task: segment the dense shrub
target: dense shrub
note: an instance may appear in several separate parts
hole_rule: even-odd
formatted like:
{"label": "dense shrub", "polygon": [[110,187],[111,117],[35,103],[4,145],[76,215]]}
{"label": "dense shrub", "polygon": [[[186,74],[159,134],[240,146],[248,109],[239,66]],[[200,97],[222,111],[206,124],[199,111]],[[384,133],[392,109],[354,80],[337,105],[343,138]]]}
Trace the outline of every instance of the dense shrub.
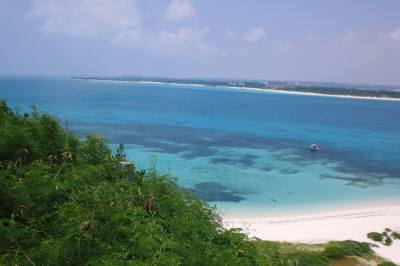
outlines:
{"label": "dense shrub", "polygon": [[392,238],[399,240],[400,240],[400,233],[393,231],[391,234]]}
{"label": "dense shrub", "polygon": [[292,265],[301,266],[311,266],[309,265],[318,266],[327,266],[329,265],[328,260],[323,254],[317,253],[296,252],[295,253],[291,253],[287,254],[287,256]]}
{"label": "dense shrub", "polygon": [[354,241],[350,240],[346,240],[346,241],[337,242],[333,242],[329,243],[325,250],[325,252],[329,252],[330,247],[337,247],[341,250],[343,255],[341,256],[362,256],[364,255],[372,252],[372,250],[369,244],[367,243]]}
{"label": "dense shrub", "polygon": [[397,266],[397,265],[391,262],[385,262],[378,264],[378,266]]}
{"label": "dense shrub", "polygon": [[72,134],[64,132],[55,118],[48,114],[35,111],[22,115],[10,110],[4,102],[0,102],[0,249],[0,265],[7,265],[166,265],[265,265],[265,260],[259,258],[252,242],[248,241],[245,235],[238,232],[224,229],[214,209],[190,194],[182,191],[170,177],[156,175],[154,171],[136,173],[134,166],[123,170],[118,163],[125,158],[122,145],[114,156],[103,137],[89,136],[84,140],[80,140]]}
{"label": "dense shrub", "polygon": [[336,244],[330,244],[325,248],[324,252],[323,252],[325,256],[331,259],[338,259],[346,256],[347,252],[346,251],[343,247],[338,244],[334,243]]}
{"label": "dense shrub", "polygon": [[368,238],[372,239],[372,240],[380,242],[385,245],[388,246],[390,246],[393,242],[393,240],[400,239],[400,234],[388,228],[384,228],[386,229],[381,233],[376,232],[372,232],[367,234]]}
{"label": "dense shrub", "polygon": [[385,237],[383,244],[387,246],[390,246],[393,242],[393,241],[390,237],[386,236],[388,237]]}
{"label": "dense shrub", "polygon": [[323,253],[327,257],[332,259],[336,259],[341,258],[347,256],[362,256],[366,254],[371,253],[372,251],[369,244],[367,243],[362,243],[350,240],[345,240],[347,241],[335,242],[330,242],[325,249]]}
{"label": "dense shrub", "polygon": [[384,238],[383,234],[376,232],[371,232],[367,234],[367,237],[373,240],[378,242],[382,242]]}

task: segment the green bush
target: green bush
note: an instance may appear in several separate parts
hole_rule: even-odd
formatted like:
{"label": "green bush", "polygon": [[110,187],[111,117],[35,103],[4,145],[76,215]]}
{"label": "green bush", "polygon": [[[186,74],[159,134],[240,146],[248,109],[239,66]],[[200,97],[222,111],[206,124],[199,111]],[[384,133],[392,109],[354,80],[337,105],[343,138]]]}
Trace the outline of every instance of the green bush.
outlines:
{"label": "green bush", "polygon": [[311,266],[309,265],[316,266],[327,266],[329,265],[328,260],[323,254],[317,253],[296,252],[294,253],[288,253],[287,256],[288,260],[291,264],[288,265],[305,266]]}
{"label": "green bush", "polygon": [[329,258],[334,259],[343,258],[341,257],[350,256],[360,256],[360,257],[364,255],[372,252],[372,251],[369,244],[350,240],[345,240],[347,241],[335,242],[330,242],[325,249],[323,253]]}
{"label": "green bush", "polygon": [[367,234],[367,237],[373,240],[378,242],[382,242],[384,238],[383,234],[376,232],[371,232]]}
{"label": "green bush", "polygon": [[378,264],[378,266],[397,266],[397,265],[391,262],[385,262]]}
{"label": "green bush", "polygon": [[393,241],[390,237],[386,236],[388,237],[385,237],[385,239],[383,243],[385,244],[383,245],[390,246],[393,242]]}
{"label": "green bush", "polygon": [[391,235],[393,239],[397,239],[400,240],[400,233],[393,231]]}
{"label": "green bush", "polygon": [[323,253],[324,253],[325,256],[331,259],[338,259],[346,256],[346,251],[343,247],[338,244],[329,244],[325,249]]}
{"label": "green bush", "polygon": [[344,241],[340,242],[341,247],[345,250],[346,250],[346,255],[349,256],[361,256],[372,252],[372,250],[369,244],[364,242],[360,242],[349,240]]}

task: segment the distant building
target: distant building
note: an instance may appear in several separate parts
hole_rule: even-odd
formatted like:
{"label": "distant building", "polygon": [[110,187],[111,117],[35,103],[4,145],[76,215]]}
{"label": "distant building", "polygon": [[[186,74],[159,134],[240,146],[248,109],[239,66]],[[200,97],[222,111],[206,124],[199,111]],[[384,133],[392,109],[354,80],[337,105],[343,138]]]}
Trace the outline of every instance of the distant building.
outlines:
{"label": "distant building", "polygon": [[287,87],[291,85],[289,82],[281,81],[268,81],[268,87]]}
{"label": "distant building", "polygon": [[234,86],[245,86],[246,85],[245,82],[233,81],[232,81],[228,83],[229,85]]}

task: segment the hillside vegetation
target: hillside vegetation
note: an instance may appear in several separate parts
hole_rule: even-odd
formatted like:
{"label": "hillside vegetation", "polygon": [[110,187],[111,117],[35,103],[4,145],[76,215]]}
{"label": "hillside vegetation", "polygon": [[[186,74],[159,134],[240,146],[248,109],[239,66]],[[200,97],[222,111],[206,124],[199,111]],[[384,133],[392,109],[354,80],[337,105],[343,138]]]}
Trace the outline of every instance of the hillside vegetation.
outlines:
{"label": "hillside vegetation", "polygon": [[235,230],[225,230],[215,209],[177,186],[173,179],[157,174],[156,170],[136,171],[135,166],[124,163],[126,159],[122,144],[114,154],[103,137],[90,135],[83,140],[62,128],[56,118],[47,113],[38,112],[34,106],[31,112],[23,114],[10,109],[4,101],[0,102],[0,265],[328,265],[329,261],[346,256],[362,256],[372,253],[368,245],[351,241],[335,243],[318,251],[282,250],[279,243],[249,240],[245,235]]}

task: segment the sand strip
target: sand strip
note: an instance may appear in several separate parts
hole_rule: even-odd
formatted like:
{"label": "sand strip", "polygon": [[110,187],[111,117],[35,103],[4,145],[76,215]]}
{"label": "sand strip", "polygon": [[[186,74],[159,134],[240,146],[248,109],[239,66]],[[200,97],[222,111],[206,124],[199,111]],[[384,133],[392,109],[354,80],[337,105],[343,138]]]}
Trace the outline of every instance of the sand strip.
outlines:
{"label": "sand strip", "polygon": [[90,81],[98,81],[121,82],[127,82],[149,84],[168,84],[172,85],[193,86],[205,86],[219,88],[224,88],[240,90],[248,91],[267,92],[271,93],[290,94],[298,95],[313,96],[333,97],[338,98],[356,99],[371,100],[399,101],[400,101],[400,98],[377,97],[361,96],[342,95],[332,94],[325,94],[309,92],[296,91],[292,91],[281,89],[254,88],[248,87],[221,86],[216,86],[201,84],[178,83],[170,82],[148,81],[113,80],[111,79],[107,80],[97,79],[83,79]]}
{"label": "sand strip", "polygon": [[[237,217],[226,215],[223,218],[225,226],[229,228],[242,228],[250,236],[266,240],[311,243],[322,243],[333,240],[350,240],[362,241],[377,244],[367,238],[366,233],[374,231],[381,232],[386,228],[390,228],[400,233],[400,205],[390,205],[392,206],[368,207],[342,210],[326,211],[318,213],[300,214],[293,215],[289,214],[283,215],[266,215],[263,217]],[[394,243],[389,247],[381,245],[377,248],[373,248],[377,254],[396,263],[400,263],[400,240],[394,240]]]}

